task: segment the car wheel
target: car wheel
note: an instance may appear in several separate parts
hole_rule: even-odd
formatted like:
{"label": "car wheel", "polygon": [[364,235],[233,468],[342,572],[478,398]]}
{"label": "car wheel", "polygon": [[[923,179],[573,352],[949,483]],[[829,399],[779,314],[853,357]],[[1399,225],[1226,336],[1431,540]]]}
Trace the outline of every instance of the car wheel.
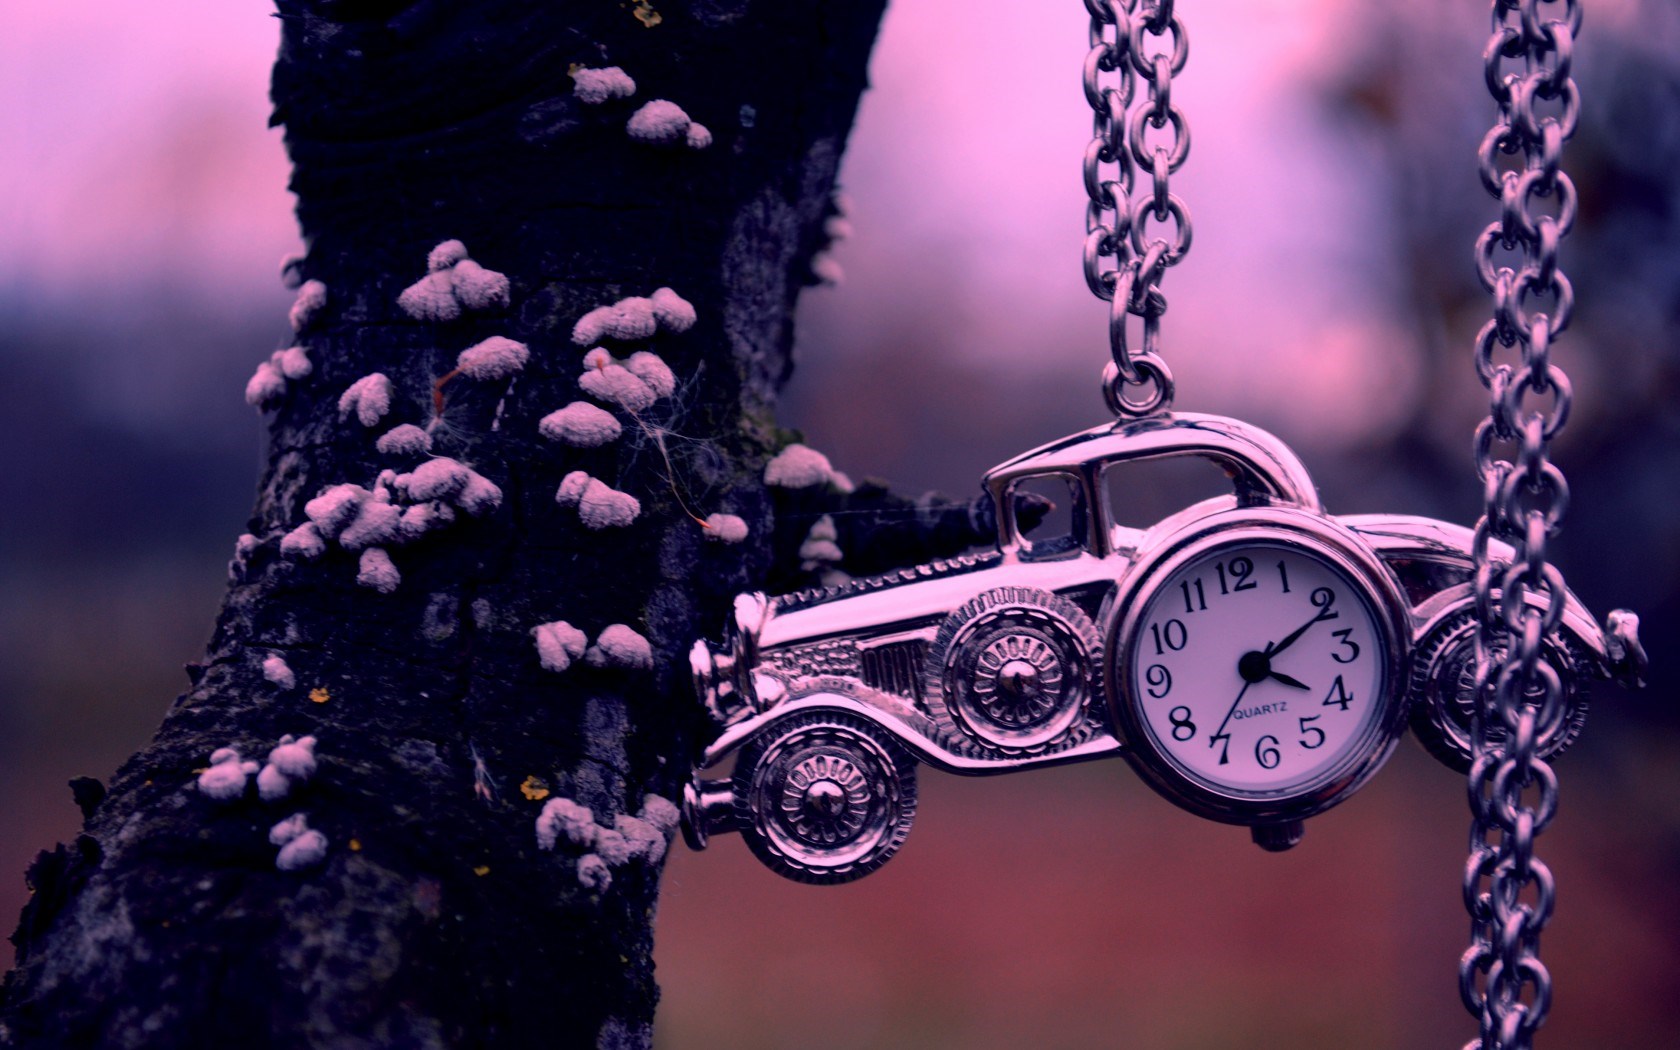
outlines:
{"label": "car wheel", "polygon": [[1093,622],[1073,603],[1052,593],[1030,588],[1008,587],[984,592],[947,616],[930,651],[926,681],[929,708],[938,723],[956,738],[993,754],[1011,756],[1044,753],[1067,739],[1069,731],[1082,724],[1097,682],[1100,644]]}
{"label": "car wheel", "polygon": [[738,822],[753,853],[772,870],[795,881],[823,884],[843,883],[862,877],[883,865],[901,846],[913,822],[917,798],[914,759],[879,728],[858,717],[839,712],[817,712],[793,717],[741,750],[735,777]]}
{"label": "car wheel", "polygon": [[[1415,736],[1434,757],[1455,770],[1467,773],[1472,758],[1471,721],[1474,704],[1476,619],[1472,609],[1464,608],[1442,618],[1426,635],[1414,658],[1410,696],[1410,725]],[[1564,692],[1555,716],[1537,728],[1537,753],[1548,760],[1562,753],[1579,735],[1587,714],[1587,692],[1581,681],[1581,670],[1587,666],[1587,658],[1577,642],[1565,632],[1563,645],[1550,637],[1543,647],[1543,659],[1560,678]],[[1506,730],[1496,726],[1494,735],[1501,738]],[[1503,645],[1494,649],[1502,659]]]}

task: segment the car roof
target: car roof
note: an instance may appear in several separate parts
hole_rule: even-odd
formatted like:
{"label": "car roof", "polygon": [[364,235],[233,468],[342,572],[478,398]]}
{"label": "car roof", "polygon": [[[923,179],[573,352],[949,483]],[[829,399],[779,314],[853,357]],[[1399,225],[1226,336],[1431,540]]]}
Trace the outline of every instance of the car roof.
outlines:
{"label": "car roof", "polygon": [[1214,459],[1234,478],[1239,496],[1260,495],[1319,510],[1316,489],[1299,458],[1276,437],[1259,428],[1227,417],[1189,413],[1172,413],[1135,420],[1122,420],[1076,433],[1014,457],[986,472],[983,484],[994,494],[1019,478],[1054,472],[1078,474],[1089,464],[1123,460],[1144,460],[1186,455]]}

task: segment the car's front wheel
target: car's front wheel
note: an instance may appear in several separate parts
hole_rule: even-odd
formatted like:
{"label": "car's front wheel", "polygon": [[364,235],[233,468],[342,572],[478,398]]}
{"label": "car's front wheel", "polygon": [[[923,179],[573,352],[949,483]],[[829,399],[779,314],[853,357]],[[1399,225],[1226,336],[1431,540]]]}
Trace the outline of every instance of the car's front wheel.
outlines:
{"label": "car's front wheel", "polygon": [[914,817],[917,796],[914,759],[884,732],[861,718],[841,712],[815,712],[795,716],[741,750],[735,774],[737,817],[750,849],[773,871],[797,881],[824,884],[848,882],[874,871],[894,855],[907,836]]}

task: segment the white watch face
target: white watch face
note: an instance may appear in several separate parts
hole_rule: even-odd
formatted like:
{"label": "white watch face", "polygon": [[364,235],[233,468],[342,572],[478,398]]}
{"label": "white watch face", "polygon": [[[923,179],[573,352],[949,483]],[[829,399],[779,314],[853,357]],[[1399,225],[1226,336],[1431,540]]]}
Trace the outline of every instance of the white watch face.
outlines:
{"label": "white watch face", "polygon": [[1337,768],[1356,747],[1370,746],[1366,730],[1383,715],[1388,672],[1384,638],[1366,590],[1348,571],[1313,550],[1291,545],[1245,542],[1214,547],[1178,567],[1155,588],[1133,634],[1128,675],[1137,719],[1163,756],[1193,778],[1236,793],[1273,793],[1310,785]]}

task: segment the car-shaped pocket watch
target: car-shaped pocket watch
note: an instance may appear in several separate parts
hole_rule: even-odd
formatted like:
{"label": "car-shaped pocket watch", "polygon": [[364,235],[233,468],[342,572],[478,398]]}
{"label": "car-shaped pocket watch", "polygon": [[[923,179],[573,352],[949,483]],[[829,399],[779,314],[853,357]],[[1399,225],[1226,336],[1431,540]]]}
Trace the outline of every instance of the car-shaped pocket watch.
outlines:
{"label": "car-shaped pocket watch", "polygon": [[[1434,756],[1461,770],[1469,761],[1475,626],[1469,529],[1412,515],[1326,515],[1305,467],[1284,443],[1259,428],[1222,416],[1170,413],[1092,428],[1008,460],[983,477],[996,517],[997,548],[829,587],[774,597],[739,595],[722,646],[696,642],[690,657],[697,692],[722,731],[701,756],[700,772],[735,758],[728,777],[690,780],[682,806],[685,838],[698,850],[716,833],[735,830],[770,869],[801,882],[838,883],[861,877],[885,863],[905,841],[915,814],[917,763],[955,774],[987,775],[1114,756],[1125,758],[1150,786],[1180,807],[1212,820],[1248,826],[1260,846],[1281,851],[1300,841],[1304,820],[1345,800],[1382,766],[1408,724]],[[1543,716],[1538,750],[1553,756],[1572,742],[1586,713],[1585,677],[1636,678],[1642,668],[1636,617],[1617,611],[1602,630],[1571,593],[1543,655],[1565,684],[1563,701]],[[1110,475],[1138,462],[1179,457],[1211,460],[1230,478],[1233,492],[1192,505],[1143,531],[1113,524]],[[1043,480],[1067,486],[1071,524],[1065,535],[1035,542],[1019,528],[1016,495]],[[1496,542],[1493,558],[1509,562],[1512,551]]]}

